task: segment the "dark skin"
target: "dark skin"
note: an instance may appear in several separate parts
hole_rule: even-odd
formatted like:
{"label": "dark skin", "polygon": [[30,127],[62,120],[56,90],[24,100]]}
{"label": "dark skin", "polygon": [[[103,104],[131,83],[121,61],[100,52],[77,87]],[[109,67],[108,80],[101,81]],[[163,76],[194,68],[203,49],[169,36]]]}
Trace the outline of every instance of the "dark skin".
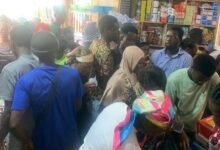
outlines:
{"label": "dark skin", "polygon": [[208,77],[204,75],[198,71],[194,69],[191,67],[188,71],[189,78],[196,83],[196,84],[201,85],[208,81],[208,79],[209,81],[211,77]]}
{"label": "dark skin", "polygon": [[145,57],[141,58],[134,70],[134,71],[136,74],[138,76],[140,72],[147,64],[147,59],[148,58]]}
{"label": "dark skin", "polygon": [[170,56],[177,54],[179,50],[180,40],[176,32],[171,30],[169,30],[166,35],[166,40],[165,44],[166,48],[166,53]]}
{"label": "dark skin", "polygon": [[111,27],[113,28],[108,29],[104,29],[101,33],[102,38],[106,41],[109,46],[110,42],[113,42],[118,43],[119,41],[119,25],[120,24],[116,23]]}
{"label": "dark skin", "polygon": [[197,51],[197,47],[195,46],[196,47],[188,48],[185,50],[193,57],[196,55]]}
{"label": "dark skin", "polygon": [[119,47],[121,51],[122,54],[123,52],[124,51],[126,47],[134,45],[136,45],[136,43],[138,40],[138,35],[135,33],[128,32],[130,33],[126,34],[121,34],[121,38],[120,47]]}
{"label": "dark skin", "polygon": [[1,140],[0,145],[0,150],[5,150],[4,140],[9,131],[9,124],[10,116],[11,102],[9,101],[5,101],[5,110],[0,116],[0,142]]}

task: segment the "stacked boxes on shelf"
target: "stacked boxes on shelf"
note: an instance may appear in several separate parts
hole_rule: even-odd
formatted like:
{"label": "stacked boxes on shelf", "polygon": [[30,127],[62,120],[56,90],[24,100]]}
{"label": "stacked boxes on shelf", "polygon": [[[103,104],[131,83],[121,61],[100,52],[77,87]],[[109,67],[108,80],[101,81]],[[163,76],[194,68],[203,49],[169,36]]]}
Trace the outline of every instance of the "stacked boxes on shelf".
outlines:
{"label": "stacked boxes on shelf", "polygon": [[181,2],[181,3],[173,5],[173,7],[175,10],[175,19],[174,23],[183,23],[184,21],[185,14],[186,6],[185,2]]}
{"label": "stacked boxes on shelf", "polygon": [[218,14],[220,6],[219,3],[213,3],[213,11],[214,9],[212,20],[212,25],[217,25],[218,19]]}
{"label": "stacked boxes on shelf", "polygon": [[204,3],[200,6],[199,10],[200,8],[200,14],[199,12],[196,16],[196,19],[195,24],[198,24],[206,26],[216,26],[217,24],[218,17],[219,5],[218,3],[208,4],[210,3]]}

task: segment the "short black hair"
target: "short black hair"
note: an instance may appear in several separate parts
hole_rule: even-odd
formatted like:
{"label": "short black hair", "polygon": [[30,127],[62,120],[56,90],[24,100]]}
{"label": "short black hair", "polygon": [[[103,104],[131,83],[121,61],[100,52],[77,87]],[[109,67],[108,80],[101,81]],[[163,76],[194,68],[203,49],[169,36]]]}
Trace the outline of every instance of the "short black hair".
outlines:
{"label": "short black hair", "polygon": [[117,19],[114,17],[110,15],[106,15],[102,17],[99,21],[99,27],[100,33],[103,33],[104,29],[105,30],[113,29],[112,28],[116,23],[118,23]]}
{"label": "short black hair", "polygon": [[200,55],[196,56],[193,62],[192,68],[198,71],[207,77],[210,77],[215,73],[216,69],[216,62],[214,58],[207,54],[198,54]]}
{"label": "short black hair", "polygon": [[215,102],[216,104],[220,105],[220,82],[214,89],[214,90],[211,95],[211,101]]}
{"label": "short black hair", "polygon": [[160,68],[156,66],[152,65],[149,66],[143,69],[140,73],[139,77],[140,83],[141,83],[143,88],[146,90],[165,90],[166,82],[167,84],[167,79],[164,71]]}
{"label": "short black hair", "polygon": [[168,31],[172,31],[176,32],[180,41],[182,41],[183,36],[184,34],[184,30],[183,32],[182,28],[178,27],[171,27],[173,28],[169,28]]}
{"label": "short black hair", "polygon": [[121,33],[125,34],[132,33],[138,34],[138,30],[133,24],[129,23],[125,23],[125,25],[124,23],[120,29]]}
{"label": "short black hair", "polygon": [[190,38],[197,44],[202,44],[203,38],[203,30],[199,28],[192,28],[194,29],[190,30],[188,34],[189,34],[189,38]]}
{"label": "short black hair", "polygon": [[188,48],[195,48],[196,47],[196,43],[191,39],[189,38],[184,39],[181,43],[181,48],[185,50]]}
{"label": "short black hair", "polygon": [[24,47],[30,49],[30,45],[32,36],[33,35],[33,31],[30,25],[28,24],[21,24],[23,25],[18,25],[13,28],[10,34],[10,38],[12,42],[16,44],[16,46],[20,47]]}

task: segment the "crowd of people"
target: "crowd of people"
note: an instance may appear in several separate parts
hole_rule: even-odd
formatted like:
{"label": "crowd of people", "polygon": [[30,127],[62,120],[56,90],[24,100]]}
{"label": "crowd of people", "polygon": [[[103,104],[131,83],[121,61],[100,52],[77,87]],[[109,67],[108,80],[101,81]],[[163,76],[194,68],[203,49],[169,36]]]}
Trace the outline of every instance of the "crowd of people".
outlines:
{"label": "crowd of people", "polygon": [[178,27],[167,29],[165,47],[160,50],[150,51],[148,43],[140,43],[138,36],[138,30],[135,25],[127,23],[120,26],[116,18],[109,15],[102,16],[97,25],[93,21],[84,27],[82,43],[74,43],[74,29],[70,27],[63,29],[61,27],[65,19],[65,7],[54,7],[56,20],[50,25],[43,23],[19,23],[9,28],[5,21],[0,20],[0,53],[14,54],[2,66],[0,77],[0,150],[26,150],[120,150],[162,149],[180,150],[196,149],[196,123],[205,115],[213,114],[216,127],[220,127],[220,82],[219,71],[220,65],[219,61],[220,55],[216,59],[209,55],[207,51],[201,51],[198,46],[202,40],[202,30],[196,28],[191,30],[187,38],[183,39],[184,32]]}

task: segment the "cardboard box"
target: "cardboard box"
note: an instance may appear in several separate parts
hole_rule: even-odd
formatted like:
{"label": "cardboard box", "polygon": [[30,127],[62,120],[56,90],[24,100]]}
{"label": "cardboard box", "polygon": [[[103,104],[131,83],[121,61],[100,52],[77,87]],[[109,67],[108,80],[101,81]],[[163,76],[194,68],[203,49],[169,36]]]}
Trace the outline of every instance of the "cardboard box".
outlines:
{"label": "cardboard box", "polygon": [[201,20],[201,24],[203,25],[207,25],[207,20]]}
{"label": "cardboard box", "polygon": [[213,26],[217,25],[217,21],[212,21],[212,25],[215,25]]}
{"label": "cardboard box", "polygon": [[201,22],[202,21],[198,19],[197,21],[196,19],[196,24],[200,24]]}
{"label": "cardboard box", "polygon": [[197,15],[196,18],[198,20],[202,19],[201,18],[201,15]]}
{"label": "cardboard box", "polygon": [[213,16],[218,16],[218,11],[214,11],[213,14]]}
{"label": "cardboard box", "polygon": [[206,15],[202,15],[201,18],[201,20],[207,20],[207,16]]}
{"label": "cardboard box", "polygon": [[219,8],[219,4],[217,3],[213,3],[212,7],[214,10],[218,10]]}
{"label": "cardboard box", "polygon": [[207,20],[210,20],[211,21],[213,17],[214,16],[207,16]]}
{"label": "cardboard box", "polygon": [[213,122],[213,116],[211,116],[200,120],[197,124],[197,134],[199,134],[206,138],[208,140],[210,136],[216,132],[214,120]]}
{"label": "cardboard box", "polygon": [[212,25],[212,21],[211,20],[207,20],[207,24],[205,25]]}
{"label": "cardboard box", "polygon": [[218,16],[213,16],[212,19],[213,21],[217,21],[218,20]]}

